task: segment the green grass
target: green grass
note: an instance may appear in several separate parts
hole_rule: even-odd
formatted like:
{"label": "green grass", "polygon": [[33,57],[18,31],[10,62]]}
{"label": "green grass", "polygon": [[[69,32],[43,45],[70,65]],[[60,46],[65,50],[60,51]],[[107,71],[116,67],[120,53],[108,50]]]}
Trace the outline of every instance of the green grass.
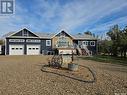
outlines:
{"label": "green grass", "polygon": [[111,63],[116,64],[126,65],[127,67],[127,57],[126,59],[124,58],[116,57],[108,56],[96,55],[98,56],[88,57],[79,57],[85,60],[91,60],[99,62]]}

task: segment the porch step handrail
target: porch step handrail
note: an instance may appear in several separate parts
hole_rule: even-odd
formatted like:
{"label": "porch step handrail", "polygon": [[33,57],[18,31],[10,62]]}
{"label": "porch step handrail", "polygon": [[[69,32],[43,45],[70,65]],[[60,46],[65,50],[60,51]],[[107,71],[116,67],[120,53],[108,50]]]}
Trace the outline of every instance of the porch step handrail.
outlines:
{"label": "porch step handrail", "polygon": [[83,55],[82,50],[83,48],[89,57],[90,56],[92,55],[92,51],[90,51],[87,47],[87,46],[80,45],[76,44],[74,44],[75,48],[79,51],[80,55]]}

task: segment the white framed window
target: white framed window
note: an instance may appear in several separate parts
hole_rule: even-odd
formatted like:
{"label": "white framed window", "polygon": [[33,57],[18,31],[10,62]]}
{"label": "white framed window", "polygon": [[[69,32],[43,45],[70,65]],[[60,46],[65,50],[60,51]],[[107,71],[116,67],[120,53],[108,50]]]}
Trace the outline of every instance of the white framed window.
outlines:
{"label": "white framed window", "polygon": [[95,46],[95,41],[91,41],[90,44],[90,46]]}
{"label": "white framed window", "polygon": [[67,38],[62,36],[58,38],[60,39],[57,41],[58,48],[59,47],[68,47],[69,46],[69,42]]}
{"label": "white framed window", "polygon": [[27,38],[26,42],[40,42],[40,40],[28,39]]}
{"label": "white framed window", "polygon": [[83,41],[82,44],[86,46],[88,46],[89,42],[87,41]]}
{"label": "white framed window", "polygon": [[51,46],[51,40],[46,40],[46,46]]}
{"label": "white framed window", "polygon": [[9,42],[25,42],[25,40],[23,39],[9,39]]}

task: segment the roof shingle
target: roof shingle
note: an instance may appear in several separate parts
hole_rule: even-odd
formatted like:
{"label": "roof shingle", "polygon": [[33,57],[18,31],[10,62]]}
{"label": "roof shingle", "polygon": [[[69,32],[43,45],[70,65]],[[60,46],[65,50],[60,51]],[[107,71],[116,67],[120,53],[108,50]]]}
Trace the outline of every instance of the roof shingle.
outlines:
{"label": "roof shingle", "polygon": [[[80,40],[86,39],[89,40],[96,40],[96,38],[90,35],[84,34],[78,34],[76,35],[72,35],[71,34],[72,38]],[[39,32],[33,32],[36,34],[41,38],[45,38],[50,39],[57,33],[53,33]],[[10,32],[8,33],[4,35],[3,34],[3,38],[5,38],[13,34],[14,33],[16,32]]]}

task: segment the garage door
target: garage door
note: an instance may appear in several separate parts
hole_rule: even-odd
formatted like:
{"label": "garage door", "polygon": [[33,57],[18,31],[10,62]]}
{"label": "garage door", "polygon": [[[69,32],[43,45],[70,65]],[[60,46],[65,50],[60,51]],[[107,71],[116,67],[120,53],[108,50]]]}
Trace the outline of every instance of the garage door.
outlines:
{"label": "garage door", "polygon": [[40,53],[40,45],[27,45],[27,55],[39,55]]}
{"label": "garage door", "polygon": [[24,45],[9,45],[9,55],[24,55]]}

